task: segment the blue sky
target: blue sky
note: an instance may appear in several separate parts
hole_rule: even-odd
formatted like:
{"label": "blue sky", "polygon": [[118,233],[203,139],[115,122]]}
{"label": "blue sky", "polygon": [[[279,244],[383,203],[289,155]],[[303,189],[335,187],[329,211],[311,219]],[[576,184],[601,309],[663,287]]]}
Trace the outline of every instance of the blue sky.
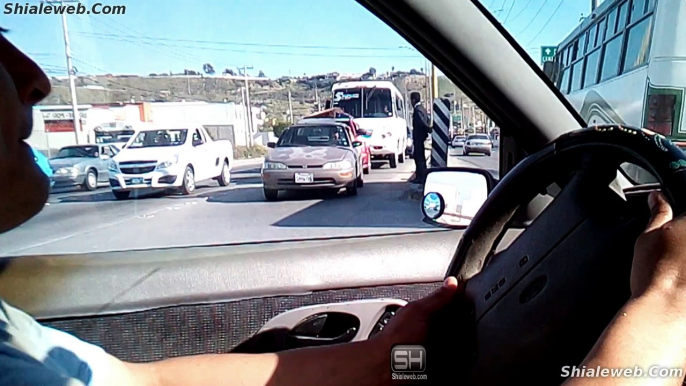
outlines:
{"label": "blue sky", "polygon": [[[80,73],[91,74],[115,73],[143,75],[187,69],[201,70],[204,63],[210,63],[218,70],[251,64],[255,69],[247,71],[254,76],[260,69],[269,77],[323,73],[332,71],[347,72],[362,72],[373,66],[380,72],[396,69],[425,68],[424,58],[396,33],[354,1],[331,0],[84,0],[84,4],[126,5],[126,15],[67,15],[74,65]],[[590,0],[483,0],[486,6],[534,58],[540,59],[540,45],[557,45],[579,22],[580,16],[590,13]],[[50,75],[66,74],[61,19],[54,15],[5,15],[0,13],[0,25],[11,30],[7,37],[44,67]],[[35,5],[39,1],[28,1]]]}

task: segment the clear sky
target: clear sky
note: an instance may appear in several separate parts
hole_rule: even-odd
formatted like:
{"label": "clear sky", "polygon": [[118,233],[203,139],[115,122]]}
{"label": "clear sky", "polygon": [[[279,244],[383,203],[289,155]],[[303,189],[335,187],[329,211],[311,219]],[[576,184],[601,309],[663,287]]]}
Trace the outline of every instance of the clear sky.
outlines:
{"label": "clear sky", "polygon": [[[353,0],[83,0],[88,7],[98,2],[107,5],[126,5],[126,15],[67,15],[74,67],[82,74],[147,74],[173,71],[177,73],[186,69],[201,70],[204,63],[211,63],[219,74],[223,69],[252,64],[251,76],[262,70],[268,76],[315,74],[336,71],[343,73],[363,72],[373,67],[379,71],[419,69],[426,66],[424,58],[395,32]],[[538,62],[541,45],[557,45],[579,23],[581,15],[590,13],[590,0],[484,0],[485,5]],[[7,15],[0,13],[0,25],[10,30],[7,37],[41,64],[50,75],[66,75],[61,17],[54,15]],[[28,1],[34,6],[39,1]],[[3,10],[8,2],[2,1]]]}

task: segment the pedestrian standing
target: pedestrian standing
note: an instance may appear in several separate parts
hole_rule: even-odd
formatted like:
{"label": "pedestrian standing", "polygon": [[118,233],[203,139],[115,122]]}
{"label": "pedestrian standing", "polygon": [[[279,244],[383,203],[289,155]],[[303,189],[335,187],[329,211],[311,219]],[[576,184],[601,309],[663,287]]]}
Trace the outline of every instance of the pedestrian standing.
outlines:
{"label": "pedestrian standing", "polygon": [[423,105],[422,107],[421,94],[418,92],[411,92],[410,99],[413,106],[413,117],[412,121],[413,127],[413,131],[412,135],[413,139],[413,156],[416,168],[415,179],[410,182],[414,183],[423,184],[425,180],[427,167],[427,163],[424,144],[431,130],[429,117],[427,111]]}

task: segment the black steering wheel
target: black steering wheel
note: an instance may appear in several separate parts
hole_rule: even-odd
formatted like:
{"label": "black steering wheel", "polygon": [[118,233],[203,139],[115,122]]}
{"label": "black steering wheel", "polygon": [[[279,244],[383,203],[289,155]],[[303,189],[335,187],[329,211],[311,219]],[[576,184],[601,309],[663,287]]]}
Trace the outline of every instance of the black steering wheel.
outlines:
{"label": "black steering wheel", "polygon": [[[615,182],[621,164],[629,162],[650,172],[657,178],[676,215],[686,212],[686,154],[663,136],[644,129],[613,125],[604,125],[578,130],[561,136],[544,149],[524,159],[499,182],[464,233],[447,273],[465,284],[465,294],[451,311],[449,329],[453,330],[459,346],[450,358],[451,368],[460,373],[459,384],[498,385],[522,382],[526,384],[561,384],[565,379],[565,366],[578,366],[614,315],[630,296],[629,279],[635,239],[645,227],[649,214],[646,198],[648,189],[621,190]],[[555,199],[506,247],[496,253],[498,245],[512,234],[508,230],[518,211],[538,195],[552,191],[555,186]]]}

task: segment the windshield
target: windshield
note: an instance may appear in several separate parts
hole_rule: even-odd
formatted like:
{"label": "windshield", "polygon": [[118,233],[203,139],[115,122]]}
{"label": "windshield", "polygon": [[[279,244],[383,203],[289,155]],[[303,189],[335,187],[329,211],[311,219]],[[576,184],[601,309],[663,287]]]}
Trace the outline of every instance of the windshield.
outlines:
{"label": "windshield", "polygon": [[369,88],[337,89],[334,93],[334,107],[339,107],[349,114],[356,118],[387,118],[393,116],[393,109],[391,93],[389,89],[375,87]]}
{"label": "windshield", "polygon": [[177,130],[166,130],[144,131],[139,132],[128,148],[138,148],[161,147],[179,146],[184,144],[186,140],[188,129],[179,129]]}
{"label": "windshield", "polygon": [[[421,187],[409,182],[415,177],[415,161],[424,149],[427,162],[445,162],[447,167],[479,167],[499,178],[500,144],[493,120],[458,84],[478,87],[477,79],[450,79],[417,48],[355,0],[270,1],[268,11],[250,1],[119,0],[107,6],[124,6],[118,13],[92,13],[95,2],[80,1],[90,13],[64,15],[72,67],[67,68],[62,15],[45,15],[16,10],[27,2],[6,3],[13,11],[3,15],[0,25],[11,32],[2,35],[34,61],[47,75],[51,93],[33,109],[33,133],[25,142],[49,158],[63,157],[67,148],[127,141],[120,129],[138,129],[123,150],[109,160],[97,160],[97,189],[82,189],[84,175],[77,175],[68,187],[50,190],[47,207],[20,228],[0,234],[0,256],[87,253],[221,245],[229,247],[284,241],[339,238],[430,231],[436,229],[423,221],[415,195]],[[676,70],[683,61],[681,27],[682,2],[658,1],[602,1],[591,19],[591,1],[529,1],[484,1],[483,6],[540,68],[547,59],[558,60],[554,80],[575,82],[564,95],[588,121],[613,119],[634,126],[650,126],[677,137],[685,137],[686,77]],[[355,117],[354,123],[370,135],[356,137],[356,146],[331,123],[298,124],[302,118],[335,106]],[[442,138],[436,130],[426,134],[413,125],[413,116],[421,111],[410,100],[418,95],[429,120],[434,120],[434,98],[446,99],[450,121]],[[362,171],[364,186],[349,197],[346,182],[335,184],[339,172],[322,167],[342,154]],[[492,154],[477,153],[478,147],[451,140],[455,134],[492,134]],[[264,161],[280,154],[289,168],[270,170]],[[266,195],[271,182],[280,183],[276,201]],[[195,129],[201,129],[203,146],[190,146]],[[439,137],[449,141],[440,155],[433,144]],[[138,187],[115,194],[118,181]],[[652,67],[654,47],[660,47],[660,66]],[[460,7],[471,2],[450,0],[443,5]],[[518,84],[519,79],[505,79],[498,84]],[[80,120],[73,122],[74,99]],[[521,98],[532,98],[523,87]],[[514,129],[501,126],[502,134]],[[489,42],[473,41],[487,48]]]}
{"label": "windshield", "polygon": [[491,138],[486,135],[473,135],[468,137],[468,140],[491,140],[489,139]]}
{"label": "windshield", "polygon": [[102,144],[117,143],[123,143],[128,141],[133,135],[135,131],[122,131],[120,132],[99,132],[101,133],[96,132],[95,136],[96,140],[96,143]]}
{"label": "windshield", "polygon": [[81,147],[69,147],[60,149],[57,155],[52,159],[67,158],[75,157],[78,158],[94,158],[98,157],[98,146],[83,146]]}
{"label": "windshield", "polygon": [[342,126],[318,126],[292,127],[286,130],[280,138],[276,147],[290,147],[313,146],[349,146],[350,142],[346,131]]}

